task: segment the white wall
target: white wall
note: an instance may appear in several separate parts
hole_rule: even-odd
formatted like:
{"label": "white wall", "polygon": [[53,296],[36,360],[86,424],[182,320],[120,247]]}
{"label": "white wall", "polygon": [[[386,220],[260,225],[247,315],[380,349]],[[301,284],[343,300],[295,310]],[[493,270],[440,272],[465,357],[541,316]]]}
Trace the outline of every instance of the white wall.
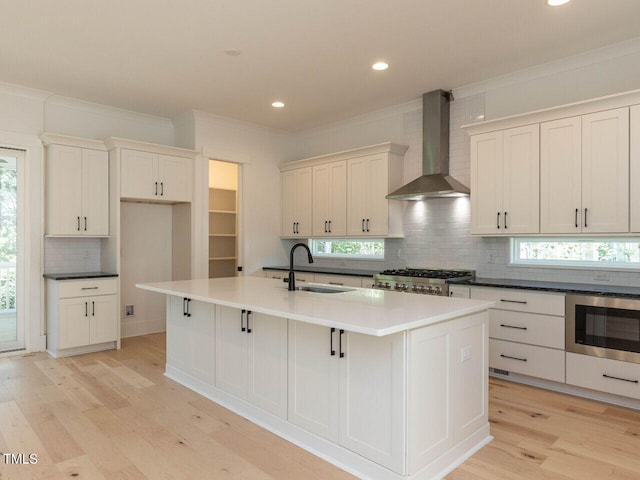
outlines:
{"label": "white wall", "polygon": [[121,207],[121,267],[120,276],[122,305],[135,305],[135,316],[126,318],[122,312],[121,334],[125,337],[161,331],[165,331],[165,300],[163,295],[138,289],[134,284],[141,283],[172,280],[172,257],[170,253],[172,245],[172,207],[169,205],[122,202]]}

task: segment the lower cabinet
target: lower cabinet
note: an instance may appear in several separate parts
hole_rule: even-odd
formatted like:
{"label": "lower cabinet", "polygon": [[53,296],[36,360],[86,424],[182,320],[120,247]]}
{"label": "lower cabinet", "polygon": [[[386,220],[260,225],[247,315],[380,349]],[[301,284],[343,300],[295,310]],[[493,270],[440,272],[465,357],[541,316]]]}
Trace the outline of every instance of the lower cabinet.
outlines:
{"label": "lower cabinet", "polygon": [[406,395],[405,366],[406,345],[404,333],[381,337],[376,337],[290,320],[289,325],[289,421],[318,435],[333,441],[377,463],[400,473],[404,472],[405,438],[405,401]]}
{"label": "lower cabinet", "polygon": [[287,319],[224,306],[216,305],[216,317],[215,340],[216,350],[215,373],[215,385],[222,390],[247,401],[275,415],[286,418],[287,412]]}
{"label": "lower cabinet", "polygon": [[52,356],[56,357],[114,348],[118,339],[118,315],[117,284],[115,279],[74,280],[47,280],[47,296],[48,300],[47,309],[47,349]]}
{"label": "lower cabinet", "polygon": [[212,304],[174,296],[167,296],[167,312],[166,339],[167,364],[184,371],[203,381],[213,384],[215,379],[215,306]]}
{"label": "lower cabinet", "polygon": [[566,380],[568,384],[618,395],[640,399],[640,364],[620,361],[566,352]]}

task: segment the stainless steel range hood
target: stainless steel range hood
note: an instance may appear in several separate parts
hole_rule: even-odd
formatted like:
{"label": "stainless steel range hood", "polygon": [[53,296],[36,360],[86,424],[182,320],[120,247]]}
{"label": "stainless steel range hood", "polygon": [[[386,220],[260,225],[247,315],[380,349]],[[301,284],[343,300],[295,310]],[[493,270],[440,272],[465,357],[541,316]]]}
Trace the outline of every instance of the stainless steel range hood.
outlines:
{"label": "stainless steel range hood", "polygon": [[448,175],[449,171],[449,103],[451,99],[451,93],[443,90],[436,90],[423,95],[423,150],[422,171],[423,175],[387,195],[387,199],[408,200],[418,200],[430,198],[468,196],[470,192],[468,188],[455,179]]}

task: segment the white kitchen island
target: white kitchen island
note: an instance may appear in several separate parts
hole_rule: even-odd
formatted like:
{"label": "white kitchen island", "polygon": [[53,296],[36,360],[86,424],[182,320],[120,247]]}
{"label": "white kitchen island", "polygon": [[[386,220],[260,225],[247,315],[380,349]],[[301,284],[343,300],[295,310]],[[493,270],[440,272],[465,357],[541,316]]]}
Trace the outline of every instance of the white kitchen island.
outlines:
{"label": "white kitchen island", "polygon": [[382,479],[439,479],[490,440],[488,417],[488,309],[493,302],[352,288],[340,293],[291,292],[278,280],[253,277],[240,277],[139,284],[139,288],[167,295],[167,376],[178,382],[361,478]]}

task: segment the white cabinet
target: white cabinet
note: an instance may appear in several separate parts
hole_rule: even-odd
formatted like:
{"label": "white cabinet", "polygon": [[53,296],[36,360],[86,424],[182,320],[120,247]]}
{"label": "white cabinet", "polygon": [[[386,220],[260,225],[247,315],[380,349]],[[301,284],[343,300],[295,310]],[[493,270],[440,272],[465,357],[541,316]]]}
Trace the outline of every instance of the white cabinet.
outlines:
{"label": "white cabinet", "polygon": [[385,143],[292,162],[280,165],[281,175],[281,236],[289,238],[300,237],[398,237],[403,235],[402,213],[404,204],[398,201],[387,201],[386,195],[400,186],[403,180],[403,156],[407,147],[390,143]]}
{"label": "white cabinet", "polygon": [[57,357],[102,350],[116,347],[119,335],[117,291],[117,284],[115,278],[100,278],[88,280],[47,280],[47,349],[52,356]]}
{"label": "white cabinet", "polygon": [[566,352],[566,380],[568,384],[628,397],[640,399],[640,364],[625,362],[609,359]]}
{"label": "white cabinet", "polygon": [[345,237],[347,229],[346,221],[347,209],[347,168],[346,161],[340,161],[314,166],[312,171],[313,185],[313,197],[312,201],[313,209],[312,220],[313,224],[312,233],[314,237]]}
{"label": "white cabinet", "polygon": [[281,233],[282,237],[310,237],[312,232],[312,171],[311,167],[306,167],[287,171],[281,173],[281,210],[282,214]]}
{"label": "white cabinet", "polygon": [[541,233],[621,233],[629,231],[629,108],[623,108],[541,123]]}
{"label": "white cabinet", "polygon": [[537,124],[471,136],[471,194],[472,224],[471,229],[473,234],[530,234],[539,232],[539,126]]}
{"label": "white cabinet", "polygon": [[347,165],[348,172],[347,176],[348,182],[347,195],[347,235],[352,236],[387,236],[389,232],[389,201],[385,197],[390,191],[390,165],[388,156],[383,154],[375,154],[356,158],[348,160]]}
{"label": "white cabinet", "polygon": [[405,335],[399,334],[383,337],[375,337],[289,320],[289,421],[318,435],[338,443],[343,446],[401,474],[404,468],[405,402]]}
{"label": "white cabinet", "polygon": [[215,343],[216,347],[215,378],[216,387],[247,401],[275,415],[286,418],[287,412],[287,319],[224,306],[216,305],[216,324]]}
{"label": "white cabinet", "polygon": [[471,287],[471,298],[495,301],[495,306],[489,310],[490,323],[489,332],[489,367],[496,369],[564,383],[565,379],[564,349],[565,333],[565,294],[532,292],[523,290],[477,287]]}
{"label": "white cabinet", "polygon": [[139,199],[168,202],[191,202],[192,180],[192,159],[178,156],[161,154],[149,151],[122,149],[120,159],[120,197],[127,199]]}
{"label": "white cabinet", "polygon": [[346,275],[341,275],[317,274],[314,274],[314,282],[317,283],[341,286],[363,287],[368,288],[372,282],[372,279],[367,277],[352,276]]}
{"label": "white cabinet", "polygon": [[213,304],[175,296],[167,296],[167,344],[166,349],[167,365],[181,370],[201,380],[211,384],[215,383],[215,309]]}
{"label": "white cabinet", "polygon": [[640,105],[635,105],[630,108],[630,231],[634,233],[640,232]]}
{"label": "white cabinet", "polygon": [[47,209],[46,234],[54,236],[109,236],[109,159],[105,148],[101,150],[49,143],[47,147],[47,173],[46,177],[47,193]]}

